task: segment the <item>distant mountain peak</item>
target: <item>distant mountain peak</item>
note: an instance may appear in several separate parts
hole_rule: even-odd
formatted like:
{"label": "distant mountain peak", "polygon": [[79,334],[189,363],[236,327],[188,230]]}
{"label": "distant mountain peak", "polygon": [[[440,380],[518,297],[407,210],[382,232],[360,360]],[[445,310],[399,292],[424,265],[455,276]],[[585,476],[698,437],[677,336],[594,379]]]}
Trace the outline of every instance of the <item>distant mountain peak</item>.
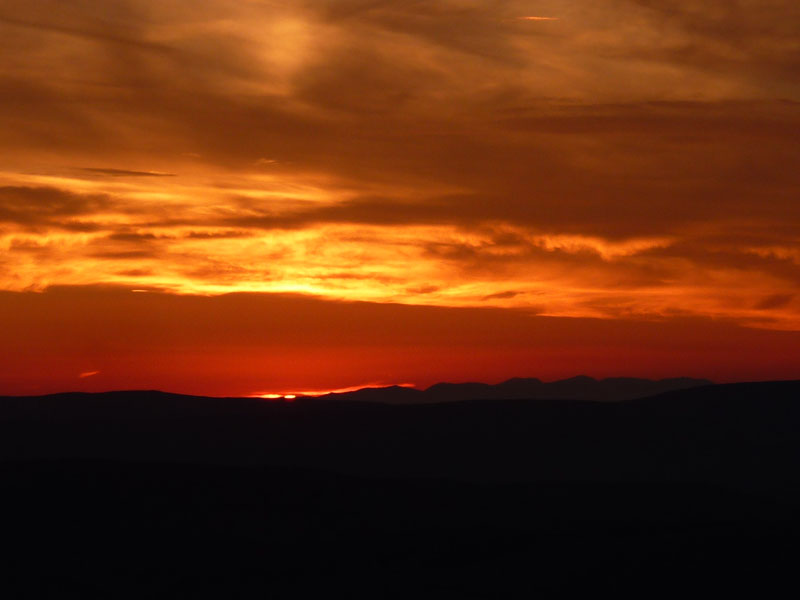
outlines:
{"label": "distant mountain peak", "polygon": [[533,378],[513,377],[502,382],[500,385],[514,384],[525,383],[536,384],[540,384],[544,382],[538,378]]}
{"label": "distant mountain peak", "polygon": [[370,388],[336,395],[336,399],[351,400],[367,400],[393,404],[412,403],[432,403],[471,400],[516,399],[530,399],[612,401],[630,400],[676,390],[712,384],[709,380],[681,377],[658,380],[628,377],[607,378],[599,380],[586,375],[578,375],[570,378],[549,382],[544,382],[538,378],[528,378],[514,377],[497,384],[478,382],[439,382],[423,390],[401,387],[402,393],[398,393],[395,386],[384,388]]}
{"label": "distant mountain peak", "polygon": [[552,383],[560,383],[585,382],[587,383],[592,382],[592,383],[600,381],[592,377],[585,375],[578,375],[565,379],[559,380]]}

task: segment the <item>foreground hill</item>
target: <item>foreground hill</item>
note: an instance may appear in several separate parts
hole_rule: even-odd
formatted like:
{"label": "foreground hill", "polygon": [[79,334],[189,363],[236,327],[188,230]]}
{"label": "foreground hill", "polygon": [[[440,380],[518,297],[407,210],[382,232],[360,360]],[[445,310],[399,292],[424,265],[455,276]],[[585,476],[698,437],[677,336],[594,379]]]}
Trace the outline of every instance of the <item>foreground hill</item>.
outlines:
{"label": "foreground hill", "polygon": [[213,399],[140,392],[0,399],[0,493],[5,546],[15,551],[3,568],[0,591],[13,598],[265,597],[298,597],[331,592],[366,598],[450,597],[459,598],[573,597],[577,594],[605,592],[642,597],[670,593],[770,593],[793,583],[800,539],[800,439],[800,382],[769,382],[696,387],[618,403],[556,400],[481,400],[402,406],[374,403],[303,399],[292,403],[242,399]]}
{"label": "foreground hill", "polygon": [[702,386],[626,402],[608,403],[554,400],[488,400],[402,406],[371,403],[302,399],[291,403],[246,399],[199,398],[151,392],[125,392],[0,399],[0,455],[1,459],[76,458],[208,462],[218,464],[265,465],[328,469],[357,475],[444,477],[476,481],[603,480],[692,480],[771,489],[789,488],[798,478],[800,415],[800,381]]}
{"label": "foreground hill", "polygon": [[8,555],[0,569],[0,589],[6,598],[302,598],[337,595],[355,599],[572,597],[605,593],[627,597],[697,594],[713,597],[739,592],[757,597],[779,595],[781,587],[795,583],[798,527],[789,509],[766,500],[702,484],[607,482],[515,484],[473,484],[441,480],[362,478],[296,469],[92,461],[0,462],[3,540]]}

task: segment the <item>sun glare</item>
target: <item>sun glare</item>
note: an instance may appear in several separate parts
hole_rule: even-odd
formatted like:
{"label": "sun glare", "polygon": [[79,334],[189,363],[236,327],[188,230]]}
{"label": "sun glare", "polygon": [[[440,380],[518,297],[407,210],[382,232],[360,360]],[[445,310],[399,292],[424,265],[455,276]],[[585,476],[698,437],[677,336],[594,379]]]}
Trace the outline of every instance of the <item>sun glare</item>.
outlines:
{"label": "sun glare", "polygon": [[290,393],[269,393],[257,392],[250,397],[269,399],[283,399],[292,400],[301,397],[320,397],[332,394],[339,394],[357,391],[367,388],[399,387],[412,388],[417,387],[412,383],[397,383],[399,384],[377,382],[363,384],[331,389],[322,389],[299,391],[294,391]]}

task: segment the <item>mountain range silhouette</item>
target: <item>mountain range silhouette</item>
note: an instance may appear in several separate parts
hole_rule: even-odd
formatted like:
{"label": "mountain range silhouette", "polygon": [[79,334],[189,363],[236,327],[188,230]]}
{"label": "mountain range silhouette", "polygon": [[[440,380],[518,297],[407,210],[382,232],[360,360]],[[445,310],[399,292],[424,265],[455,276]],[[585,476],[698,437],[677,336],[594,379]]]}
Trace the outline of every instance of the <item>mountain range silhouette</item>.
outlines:
{"label": "mountain range silhouette", "polygon": [[495,385],[475,382],[463,383],[437,383],[424,390],[398,386],[367,388],[347,393],[327,395],[330,399],[357,400],[402,404],[487,399],[560,399],[613,401],[628,400],[670,391],[712,384],[711,380],[690,378],[672,378],[657,380],[619,377],[599,380],[586,376],[578,376],[551,382],[544,382],[537,378],[513,378]]}
{"label": "mountain range silhouette", "polygon": [[[437,383],[423,390],[402,386],[368,387],[346,393],[332,393],[321,396],[297,396],[294,400],[298,402],[330,403],[365,402],[399,405],[428,404],[474,400],[551,399],[605,401],[629,400],[671,391],[714,384],[707,379],[677,378],[654,380],[635,378],[611,378],[599,380],[583,375],[571,378],[547,383],[535,378],[513,378],[498,384],[474,383]],[[39,396],[0,396],[0,418],[45,416],[71,418],[82,416],[140,416],[162,414],[198,415],[216,413],[227,415],[259,411],[265,402],[263,398],[216,398],[169,393],[152,390],[100,393],[69,392]]]}

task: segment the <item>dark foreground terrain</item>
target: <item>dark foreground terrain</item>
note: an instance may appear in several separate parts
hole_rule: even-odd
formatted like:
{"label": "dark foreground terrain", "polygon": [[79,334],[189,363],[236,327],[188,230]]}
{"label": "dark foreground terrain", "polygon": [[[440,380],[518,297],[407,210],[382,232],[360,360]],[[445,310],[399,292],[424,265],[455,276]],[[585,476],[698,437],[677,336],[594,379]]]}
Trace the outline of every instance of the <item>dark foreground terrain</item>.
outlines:
{"label": "dark foreground terrain", "polygon": [[800,381],[697,387],[627,402],[601,403],[558,400],[490,400],[407,406],[304,400],[292,403],[198,398],[143,392],[0,399],[0,495],[2,543],[8,557],[2,564],[1,593],[8,598],[254,598],[335,595],[370,598],[515,598],[613,594],[630,596],[751,594],[761,596],[796,592],[800,536]]}

